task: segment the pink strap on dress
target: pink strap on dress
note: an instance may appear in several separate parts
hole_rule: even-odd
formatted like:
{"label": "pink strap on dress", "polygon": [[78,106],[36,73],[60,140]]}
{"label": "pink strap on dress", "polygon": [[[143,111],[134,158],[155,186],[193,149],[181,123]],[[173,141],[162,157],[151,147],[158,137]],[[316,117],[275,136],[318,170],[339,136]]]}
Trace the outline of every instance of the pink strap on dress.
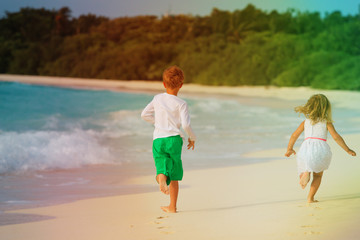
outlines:
{"label": "pink strap on dress", "polygon": [[310,139],[316,139],[324,141],[328,141],[326,139],[314,137],[308,137],[306,138],[305,139],[305,140]]}

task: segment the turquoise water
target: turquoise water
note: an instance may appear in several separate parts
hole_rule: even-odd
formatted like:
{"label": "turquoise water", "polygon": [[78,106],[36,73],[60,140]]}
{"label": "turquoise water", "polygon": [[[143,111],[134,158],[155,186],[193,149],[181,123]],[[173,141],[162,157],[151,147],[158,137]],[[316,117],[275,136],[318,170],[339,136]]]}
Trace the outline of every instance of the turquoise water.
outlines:
{"label": "turquoise water", "polygon": [[[151,162],[151,139],[153,127],[140,119],[140,112],[154,96],[147,94],[134,94],[119,92],[79,90],[31,85],[16,83],[2,82],[0,86],[0,155],[1,162],[0,169],[0,174],[9,173],[21,173],[39,170],[80,168],[89,165]],[[198,151],[193,152],[190,157],[198,159],[189,166],[204,166],[225,165],[230,162],[238,164],[241,154],[249,150],[256,150],[266,147],[273,147],[274,143],[269,145],[263,135],[272,136],[276,138],[284,138],[288,133],[284,131],[278,131],[284,128],[281,123],[295,117],[291,115],[284,117],[280,116],[285,109],[274,110],[258,105],[249,106],[234,99],[201,98],[195,96],[186,98],[190,107],[194,128],[200,140],[197,146]],[[272,121],[262,121],[264,115],[271,117]]]}
{"label": "turquoise water", "polygon": [[[152,98],[153,94],[139,94],[119,92],[80,90],[30,85],[11,82],[0,82],[0,174],[13,173],[22,173],[35,170],[68,169],[100,164],[151,163],[152,159],[151,150],[151,139],[153,127],[141,120],[140,115],[141,111]],[[303,102],[288,102],[284,104],[283,100],[216,96],[207,96],[185,95],[184,99],[188,102],[191,115],[193,128],[198,136],[197,151],[192,152],[184,151],[184,158],[193,158],[197,160],[183,163],[193,167],[209,167],[244,163],[246,159],[240,157],[246,152],[286,146],[289,136],[303,119],[293,112],[293,107]],[[360,114],[354,110],[340,109],[334,108],[334,118],[341,133],[350,133],[360,131],[348,119]]]}
{"label": "turquoise water", "polygon": [[29,85],[17,83],[0,82],[0,158],[1,162],[0,169],[0,174],[12,172],[22,172],[31,170],[60,169],[74,168],[90,164],[112,163],[121,162],[111,148],[111,140],[123,140],[119,137],[131,134],[131,126],[126,126],[126,121],[132,118],[138,118],[138,113],[145,103],[151,100],[152,96],[143,94],[136,94],[118,93],[107,91],[91,91],[67,89]]}
{"label": "turquoise water", "polygon": [[[141,94],[105,91],[80,90],[30,85],[10,82],[0,82],[0,210],[4,209],[44,205],[83,198],[146,191],[150,190],[143,186],[129,186],[123,183],[129,177],[154,173],[154,169],[151,150],[153,127],[140,118],[141,110],[152,100],[153,94]],[[254,159],[243,158],[244,153],[272,148],[286,148],[290,136],[303,119],[293,112],[293,107],[305,102],[289,102],[268,98],[253,98],[207,95],[199,96],[194,95],[179,95],[188,102],[194,131],[198,138],[194,152],[183,149],[184,170],[254,163]],[[358,111],[337,108],[333,109],[337,130],[343,134],[360,132],[360,128],[348,120],[359,115]],[[257,159],[256,161],[267,161],[272,159]]]}
{"label": "turquoise water", "polygon": [[[0,82],[0,129],[3,131],[15,131],[38,130],[46,128],[50,130],[52,126],[56,129],[62,128],[66,128],[66,123],[70,121],[76,121],[92,117],[99,118],[104,117],[107,113],[119,110],[125,110],[142,109],[144,102],[151,100],[151,96],[145,95],[121,93],[117,93],[108,91],[93,91],[66,89],[51,87],[38,86],[6,82]],[[58,124],[54,126],[50,124],[55,118]]]}

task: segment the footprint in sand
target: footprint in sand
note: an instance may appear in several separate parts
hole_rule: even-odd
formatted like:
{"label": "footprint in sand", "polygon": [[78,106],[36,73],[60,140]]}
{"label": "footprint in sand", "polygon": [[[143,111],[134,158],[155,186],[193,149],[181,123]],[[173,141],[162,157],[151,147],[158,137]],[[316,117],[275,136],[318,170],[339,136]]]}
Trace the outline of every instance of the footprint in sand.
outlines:
{"label": "footprint in sand", "polygon": [[162,227],[158,227],[158,229],[166,229],[171,228],[166,226],[160,226]]}
{"label": "footprint in sand", "polygon": [[310,232],[304,232],[305,235],[319,235],[322,233],[320,232],[308,231]]}
{"label": "footprint in sand", "polygon": [[302,225],[301,228],[313,228],[317,226],[311,225]]}
{"label": "footprint in sand", "polygon": [[162,221],[157,221],[163,219],[168,218],[168,216],[160,216],[156,218],[157,220],[149,222],[151,223],[149,224],[154,224],[159,225],[157,224],[162,224]]}
{"label": "footprint in sand", "polygon": [[[152,224],[158,225],[157,229],[160,230],[164,230],[172,228],[168,226],[162,226],[163,222],[161,220],[169,217],[167,216],[160,216],[156,218],[158,220],[152,221],[149,223]],[[172,234],[175,232],[171,231],[160,231],[161,234]]]}
{"label": "footprint in sand", "polygon": [[154,225],[160,225],[164,223],[160,221],[150,221],[152,222],[148,222],[147,224]]}

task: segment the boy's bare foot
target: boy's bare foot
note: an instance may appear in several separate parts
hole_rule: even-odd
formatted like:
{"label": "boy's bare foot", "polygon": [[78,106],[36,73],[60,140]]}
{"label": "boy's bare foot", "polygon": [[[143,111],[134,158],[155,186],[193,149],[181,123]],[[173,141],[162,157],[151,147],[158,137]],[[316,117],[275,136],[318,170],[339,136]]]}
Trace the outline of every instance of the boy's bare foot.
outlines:
{"label": "boy's bare foot", "polygon": [[310,180],[310,173],[308,172],[304,172],[301,177],[300,182],[299,182],[303,190],[304,188],[305,190],[305,188],[307,184]]}
{"label": "boy's bare foot", "polygon": [[160,191],[167,195],[169,195],[169,189],[166,182],[166,176],[163,174],[159,174],[158,177],[158,179]]}
{"label": "boy's bare foot", "polygon": [[170,206],[162,206],[161,208],[164,212],[171,213],[176,213],[176,208],[170,208]]}
{"label": "boy's bare foot", "polygon": [[169,195],[169,191],[168,187],[166,183],[166,181],[162,183],[161,181],[159,184],[160,191],[167,195]]}

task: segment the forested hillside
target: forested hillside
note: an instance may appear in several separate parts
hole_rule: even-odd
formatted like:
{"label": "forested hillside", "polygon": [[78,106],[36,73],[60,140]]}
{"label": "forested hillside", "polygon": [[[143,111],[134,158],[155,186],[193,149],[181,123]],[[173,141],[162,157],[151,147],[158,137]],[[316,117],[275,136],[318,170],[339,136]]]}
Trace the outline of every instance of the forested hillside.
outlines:
{"label": "forested hillside", "polygon": [[121,17],[113,19],[90,14],[72,18],[70,9],[66,7],[56,10],[24,8],[17,12],[7,12],[0,22],[0,73],[96,78],[130,80],[160,80],[162,72],[167,66],[175,64],[184,69],[187,82],[214,85],[266,85],[289,86],[311,86],[316,88],[360,90],[360,16],[344,16],[339,12],[334,12],[321,16],[316,12],[300,12],[293,10],[281,13],[276,11],[265,12],[249,4],[245,9],[230,12],[214,9],[206,16],[175,15],[158,17],[154,16]]}

